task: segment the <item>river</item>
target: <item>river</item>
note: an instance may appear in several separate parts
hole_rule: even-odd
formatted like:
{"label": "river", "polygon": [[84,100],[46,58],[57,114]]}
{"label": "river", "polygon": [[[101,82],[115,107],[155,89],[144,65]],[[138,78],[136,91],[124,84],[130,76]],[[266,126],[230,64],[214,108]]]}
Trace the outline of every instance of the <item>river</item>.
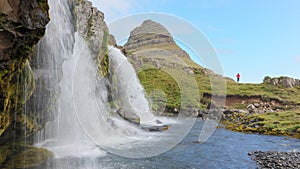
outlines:
{"label": "river", "polygon": [[198,139],[200,131],[202,128],[203,122],[199,120],[195,124],[190,133],[175,147],[169,151],[160,155],[154,157],[139,159],[127,158],[108,153],[104,156],[95,158],[91,157],[79,158],[68,157],[68,158],[53,159],[40,168],[57,168],[70,169],[81,168],[88,169],[93,168],[106,169],[122,168],[126,169],[145,168],[191,168],[212,169],[247,168],[252,169],[256,168],[255,162],[248,156],[248,152],[257,150],[266,151],[270,150],[273,151],[300,151],[300,140],[292,138],[284,137],[239,133],[230,131],[223,128],[218,128],[210,138],[205,142],[200,144],[198,143],[193,143]]}

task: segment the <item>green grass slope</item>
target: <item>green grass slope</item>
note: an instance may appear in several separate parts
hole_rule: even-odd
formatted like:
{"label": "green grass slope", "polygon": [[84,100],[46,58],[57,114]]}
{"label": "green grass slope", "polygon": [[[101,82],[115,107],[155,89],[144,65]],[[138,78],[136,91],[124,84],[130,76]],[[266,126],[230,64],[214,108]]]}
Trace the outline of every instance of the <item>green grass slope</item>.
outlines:
{"label": "green grass slope", "polygon": [[[204,102],[200,102],[204,93],[212,94],[216,91],[212,91],[212,80],[209,76],[205,74],[205,69],[199,66],[197,67],[192,67],[194,71],[192,78],[196,81],[198,88],[191,88],[194,90],[181,91],[179,87],[178,83],[170,74],[163,70],[159,69],[149,69],[143,70],[138,73],[141,83],[144,87],[148,96],[153,90],[160,89],[165,92],[167,100],[166,101],[166,106],[169,111],[173,110],[180,107],[181,95],[184,91],[186,95],[191,96],[191,98],[195,98],[195,92],[199,95],[200,99],[194,101],[199,103],[197,108],[201,109],[205,109],[209,101]],[[300,104],[300,87],[292,88],[288,88],[280,87],[268,84],[249,84],[237,83],[229,79],[225,79],[226,84],[225,89],[222,93],[226,95],[234,95],[242,97],[247,96],[260,96],[266,101],[273,99],[279,100],[280,101],[288,106],[294,106]],[[187,75],[179,70],[169,70],[177,73],[181,78]],[[188,86],[189,84],[185,84]]]}

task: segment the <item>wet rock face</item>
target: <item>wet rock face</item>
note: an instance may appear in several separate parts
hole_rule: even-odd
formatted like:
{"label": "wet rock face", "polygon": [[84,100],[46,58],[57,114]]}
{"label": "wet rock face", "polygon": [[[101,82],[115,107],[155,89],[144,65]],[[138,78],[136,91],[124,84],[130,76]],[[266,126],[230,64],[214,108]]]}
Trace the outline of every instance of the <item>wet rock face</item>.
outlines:
{"label": "wet rock face", "polygon": [[269,169],[283,169],[281,168],[288,169],[293,169],[300,168],[300,152],[267,152],[258,151],[254,152],[250,152],[249,155],[253,157],[253,158],[256,162],[258,166],[258,168]]}
{"label": "wet rock face", "polygon": [[101,55],[100,51],[107,50],[106,47],[107,47],[108,29],[106,24],[104,21],[104,14],[100,11],[97,8],[93,7],[91,2],[85,0],[81,0],[76,3],[75,7],[76,29],[83,38],[88,41],[89,47],[93,53],[92,54],[96,57],[98,57],[99,53]]}
{"label": "wet rock face", "polygon": [[108,54],[109,32],[108,28],[104,20],[104,14],[92,5],[92,3],[86,0],[76,0],[74,14],[76,21],[76,31],[78,31],[79,35],[85,39],[88,43],[92,56],[97,63],[99,70],[101,75],[104,76],[108,74],[108,69],[109,65],[107,52]]}
{"label": "wet rock face", "polygon": [[118,109],[114,112],[118,115],[123,118],[123,119],[128,121],[134,124],[139,125],[140,123],[140,118],[134,113],[130,111],[121,109]]}
{"label": "wet rock face", "polygon": [[36,1],[25,0],[21,1],[17,0],[1,0],[0,5],[0,52],[1,70],[5,69],[13,58],[20,59],[27,57],[31,47],[37,42],[44,33],[46,24],[49,22],[48,11],[48,6],[46,0],[44,3],[42,0]]}
{"label": "wet rock face", "polygon": [[1,0],[0,5],[0,13],[6,15],[6,19],[7,19],[16,23],[19,23],[26,28],[30,29],[43,28],[45,27],[49,20],[48,15],[48,9],[47,1],[45,0],[37,0],[33,1],[27,0]]}
{"label": "wet rock face", "polygon": [[300,80],[298,79],[291,78],[289,77],[285,77],[273,78],[266,76],[268,77],[265,77],[263,81],[265,84],[269,84],[277,86],[281,86],[287,88],[291,88],[295,87],[300,86]]}
{"label": "wet rock face", "polygon": [[40,39],[44,35],[47,23],[49,22],[48,11],[48,4],[46,0],[1,0],[0,3],[0,168],[2,167],[2,163],[8,159],[12,159],[11,156],[19,150],[16,146],[10,145],[21,137],[30,135],[38,128],[34,122],[34,117],[25,113],[24,105],[31,96],[35,88],[35,84],[32,70],[28,61],[33,52],[33,47]]}
{"label": "wet rock face", "polygon": [[[46,25],[49,21],[48,12],[48,4],[46,0],[1,0],[0,3],[0,118],[0,130],[0,144],[10,137],[10,131],[13,130],[17,132],[25,128],[34,128],[30,124],[24,125],[22,120],[29,120],[27,116],[23,114],[25,112],[21,110],[22,106],[31,95],[34,89],[34,83],[31,68],[28,62],[27,62],[32,54],[32,48],[40,39],[44,34]],[[9,124],[16,123],[15,128]],[[24,84],[27,86],[24,91]],[[14,122],[13,119],[17,119]]]}

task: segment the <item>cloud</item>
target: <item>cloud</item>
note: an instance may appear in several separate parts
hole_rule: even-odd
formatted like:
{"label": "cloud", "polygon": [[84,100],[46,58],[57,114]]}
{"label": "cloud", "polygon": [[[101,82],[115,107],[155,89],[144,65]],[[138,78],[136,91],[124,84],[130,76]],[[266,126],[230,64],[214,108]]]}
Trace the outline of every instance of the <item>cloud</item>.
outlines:
{"label": "cloud", "polygon": [[142,3],[141,2],[141,1],[145,1],[146,2],[147,0],[106,0],[90,0],[92,1],[94,6],[95,6],[100,10],[105,13],[105,20],[109,22],[111,21],[119,18],[130,14],[131,12],[132,14],[132,10],[140,7]]}

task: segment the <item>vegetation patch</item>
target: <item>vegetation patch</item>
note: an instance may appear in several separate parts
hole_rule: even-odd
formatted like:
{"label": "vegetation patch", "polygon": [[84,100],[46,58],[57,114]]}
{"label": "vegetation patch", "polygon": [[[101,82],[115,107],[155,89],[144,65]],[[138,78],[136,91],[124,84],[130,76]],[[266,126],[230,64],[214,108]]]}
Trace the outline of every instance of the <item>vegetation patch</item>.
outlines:
{"label": "vegetation patch", "polygon": [[292,106],[296,105],[300,105],[300,99],[299,95],[300,93],[300,89],[299,87],[293,88],[286,88],[269,84],[242,84],[229,80],[227,80],[227,94],[232,95],[250,96],[257,95],[262,96],[266,101],[272,99],[277,99],[281,101],[287,105],[292,105]]}
{"label": "vegetation patch", "polygon": [[152,109],[156,110],[160,109],[164,109],[165,108],[160,106],[165,106],[160,102],[165,102],[166,109],[165,111],[171,113],[169,112],[174,112],[175,107],[177,109],[181,108],[180,107],[181,97],[179,86],[178,86],[176,81],[174,78],[164,71],[157,69],[146,69],[146,70],[139,71],[138,76],[142,85],[143,85],[147,95],[149,97],[153,91],[160,91],[164,93],[165,93],[165,100],[161,100],[161,101],[158,99],[163,99],[155,96],[152,97],[153,100]]}
{"label": "vegetation patch", "polygon": [[47,0],[37,0],[39,6],[46,14],[48,12],[49,8],[49,6]]}
{"label": "vegetation patch", "polygon": [[234,131],[250,133],[258,133],[270,135],[276,135],[289,136],[297,138],[300,138],[300,110],[290,110],[286,111],[259,114],[246,114],[234,112],[231,114],[223,115],[225,116],[222,120],[222,122],[226,128]]}
{"label": "vegetation patch", "polygon": [[107,75],[109,71],[109,63],[108,46],[108,38],[109,34],[107,30],[104,30],[103,40],[102,42],[102,46],[100,50],[99,58],[100,60],[98,61],[99,65],[98,67],[100,75],[103,77]]}

